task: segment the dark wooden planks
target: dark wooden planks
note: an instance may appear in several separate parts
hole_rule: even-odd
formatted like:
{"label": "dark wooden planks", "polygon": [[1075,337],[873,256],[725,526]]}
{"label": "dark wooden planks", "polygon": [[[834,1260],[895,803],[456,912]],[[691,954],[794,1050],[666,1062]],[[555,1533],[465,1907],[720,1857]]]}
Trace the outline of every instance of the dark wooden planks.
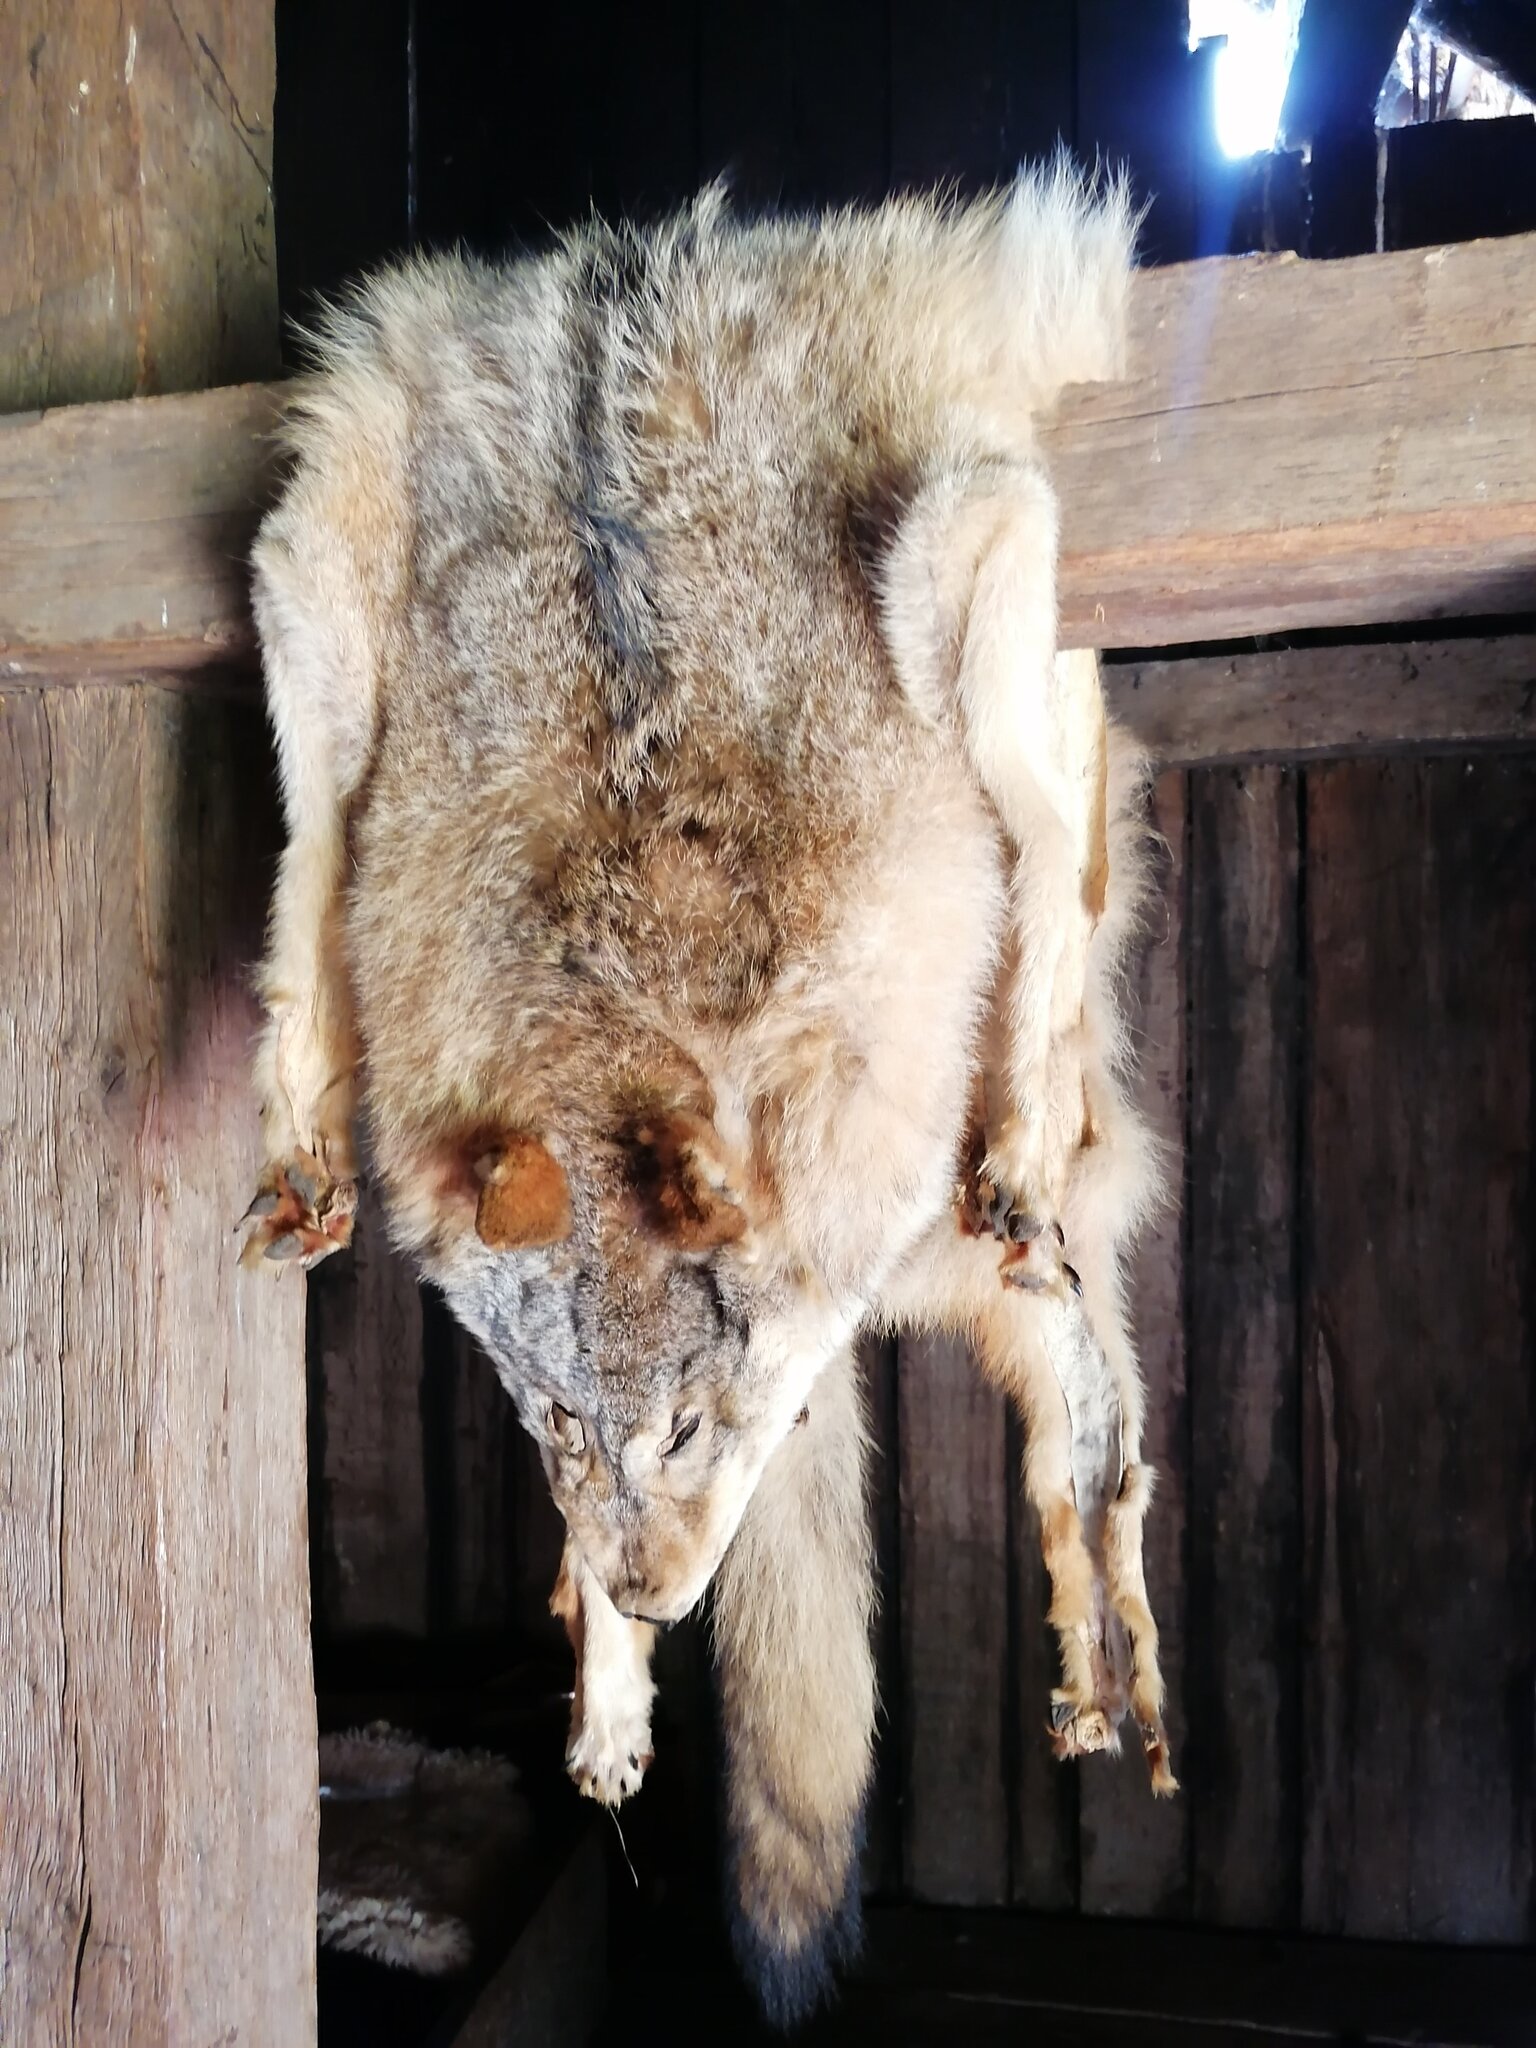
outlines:
{"label": "dark wooden planks", "polygon": [[1528,115],[1494,119],[1436,121],[1394,130],[1389,133],[1382,200],[1384,240],[1387,248],[1407,248],[1536,229],[1536,122]]}
{"label": "dark wooden planks", "polygon": [[893,1897],[900,1895],[902,1875],[903,1717],[901,1643],[900,1454],[896,1341],[869,1335],[860,1342],[859,1353],[869,1445],[867,1481],[877,1578],[874,1642],[878,1705],[875,1769],[868,1805],[863,1873],[865,1894]]}
{"label": "dark wooden planks", "polygon": [[[589,59],[596,69],[595,99],[602,112],[592,120],[593,203],[604,217],[653,218],[691,200],[699,182],[700,15],[708,0],[653,0],[644,7],[620,4],[609,7],[601,23],[599,48]],[[574,12],[568,17],[574,32],[586,39],[592,30],[584,13]]]}
{"label": "dark wooden planks", "polygon": [[1533,1356],[1532,1042],[1536,1026],[1536,770],[1527,762],[1348,765],[1312,771],[1308,786],[1307,940],[1312,1074],[1306,1113],[1312,1179],[1304,1374],[1307,1525],[1305,1922],[1329,1932],[1466,1940],[1527,1941],[1532,1929],[1532,1694],[1536,1685]]}
{"label": "dark wooden planks", "polygon": [[905,1768],[903,1871],[906,1888],[913,1898],[951,1903],[1003,1903],[1009,1891],[1009,1793],[1004,1731],[1009,1649],[1007,1545],[1008,1491],[1020,1482],[1008,1459],[1005,1397],[983,1379],[965,1344],[949,1338],[902,1337],[899,1347],[899,1401],[902,1592],[901,1626]]}
{"label": "dark wooden planks", "polygon": [[1281,126],[1288,148],[1299,148],[1325,134],[1370,134],[1377,98],[1412,10],[1412,0],[1309,0],[1300,20],[1295,56],[1287,86]]}
{"label": "dark wooden planks", "polygon": [[506,1627],[509,1598],[508,1509],[509,1471],[514,1436],[519,1433],[515,1410],[489,1359],[467,1334],[453,1325],[440,1301],[429,1304],[441,1318],[448,1344],[434,1361],[429,1353],[429,1374],[436,1365],[448,1375],[447,1404],[451,1427],[450,1468],[452,1490],[447,1551],[451,1603],[447,1619],[455,1629],[475,1634],[501,1631]]}
{"label": "dark wooden planks", "polygon": [[1192,1893],[1195,1916],[1216,1924],[1283,1926],[1295,1922],[1298,1888],[1297,1602],[1300,1567],[1297,1359],[1297,1153],[1301,1018],[1297,921],[1298,797],[1296,773],[1275,767],[1210,771],[1190,781],[1189,973],[1191,1013],[1186,1331],[1190,1411],[1187,1753],[1184,1772],[1191,1812]]}
{"label": "dark wooden planks", "polygon": [[750,213],[779,204],[788,184],[794,122],[792,13],[786,7],[763,9],[749,0],[713,0],[702,8],[700,27],[699,86],[700,167],[703,178],[726,177],[736,202]]}
{"label": "dark wooden planks", "polygon": [[273,184],[278,229],[276,254],[286,353],[290,361],[302,354],[288,321],[313,322],[317,296],[334,294],[350,278],[409,248],[414,238],[412,86],[414,0],[286,0],[276,10],[276,68],[281,88],[274,103]]}
{"label": "dark wooden planks", "polygon": [[709,0],[700,17],[699,102],[700,169],[704,177],[727,174],[732,191],[748,211],[781,206],[801,211],[879,197],[889,181],[890,33],[886,0],[856,0],[832,9],[803,0],[772,9],[755,8],[741,0]]}
{"label": "dark wooden planks", "polygon": [[954,0],[941,11],[916,0],[893,0],[890,10],[891,186],[899,191],[949,182],[968,192],[987,188],[1014,168],[1005,162],[1009,78],[1003,64],[1002,11],[990,0]]}
{"label": "dark wooden planks", "polygon": [[260,936],[277,825],[257,711],[146,686],[0,693],[0,948],[6,961],[7,1056],[0,1063],[0,1442],[0,1573],[8,1590],[8,1651],[0,1681],[6,1822],[0,1833],[0,1890],[7,1902],[0,2033],[9,2042],[262,2038],[275,2011],[296,2041],[314,2029],[315,1738],[304,1527],[303,1287],[238,1271],[232,1230],[253,1185],[259,1152],[246,1075],[254,1015],[247,970]]}
{"label": "dark wooden planks", "polygon": [[1473,748],[1536,744],[1536,636],[1520,633],[1501,636],[1162,659],[1105,666],[1105,688],[1113,712],[1161,763],[1196,767],[1226,761],[1280,761],[1315,756],[1416,751],[1465,752]]}
{"label": "dark wooden planks", "polygon": [[[1168,1190],[1167,1208],[1140,1244],[1130,1277],[1135,1336],[1147,1396],[1144,1453],[1159,1473],[1144,1543],[1149,1593],[1160,1630],[1162,1667],[1169,1691],[1167,1719],[1176,1769],[1183,1776],[1189,1739],[1186,1535],[1190,1480],[1189,1401],[1185,1330],[1185,1177],[1188,1104],[1187,950],[1189,778],[1170,771],[1155,786],[1151,821],[1162,842],[1147,916],[1149,937],[1140,966],[1138,998],[1142,1098],[1165,1156]],[[1139,1744],[1131,1740],[1120,1760],[1093,1760],[1080,1768],[1080,1905],[1085,1912],[1179,1917],[1188,1910],[1191,1799],[1153,1800]]]}
{"label": "dark wooden planks", "polygon": [[1145,262],[1168,264],[1225,248],[1224,239],[1203,250],[1197,240],[1197,182],[1202,164],[1216,153],[1214,130],[1202,89],[1209,74],[1209,52],[1189,50],[1187,0],[1141,0],[1132,8],[1117,0],[1079,0],[1076,7],[1075,126],[1078,153],[1128,168],[1138,200],[1149,205],[1139,244]]}
{"label": "dark wooden planks", "polygon": [[889,10],[886,0],[842,0],[833,8],[812,0],[787,0],[784,10],[792,20],[792,142],[785,194],[787,204],[801,209],[879,200],[888,185],[890,102]]}
{"label": "dark wooden planks", "polygon": [[1529,96],[1536,92],[1536,26],[1523,0],[1422,0],[1417,13],[1431,32],[1438,31],[1457,47]]}
{"label": "dark wooden planks", "polygon": [[428,1510],[422,1403],[424,1359],[422,1297],[414,1275],[389,1244],[381,1214],[362,1206],[352,1250],[318,1267],[310,1283],[309,1343],[312,1371],[323,1406],[322,1469],[319,1488],[323,1519],[317,1536],[317,1629],[329,1637],[383,1629],[424,1635],[428,1624]]}

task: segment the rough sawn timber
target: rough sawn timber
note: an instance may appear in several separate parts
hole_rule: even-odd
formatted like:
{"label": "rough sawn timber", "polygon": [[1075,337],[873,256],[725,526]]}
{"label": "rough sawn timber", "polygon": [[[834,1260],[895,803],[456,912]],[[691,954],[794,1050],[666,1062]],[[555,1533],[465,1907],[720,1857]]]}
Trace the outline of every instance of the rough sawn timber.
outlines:
{"label": "rough sawn timber", "polygon": [[[1536,608],[1536,235],[1325,263],[1282,257],[1222,259],[1140,273],[1133,288],[1131,378],[1069,392],[1043,442],[1063,507],[1062,620],[1065,641],[1108,648],[1162,646],[1302,628],[1506,613]],[[58,675],[250,662],[245,549],[273,480],[275,388],[247,385],[212,393],[52,411],[0,421],[0,673]]]}
{"label": "rough sawn timber", "polygon": [[237,2042],[244,2048],[296,2048],[315,2036],[316,1731],[309,1646],[302,1289],[237,1267],[233,1230],[260,1159],[247,1073],[256,1013],[248,966],[259,945],[277,824],[258,707],[141,685],[0,690],[0,938],[7,1037],[0,1080],[0,1582],[6,1589],[5,1655],[0,1656],[0,2039],[10,2048]]}

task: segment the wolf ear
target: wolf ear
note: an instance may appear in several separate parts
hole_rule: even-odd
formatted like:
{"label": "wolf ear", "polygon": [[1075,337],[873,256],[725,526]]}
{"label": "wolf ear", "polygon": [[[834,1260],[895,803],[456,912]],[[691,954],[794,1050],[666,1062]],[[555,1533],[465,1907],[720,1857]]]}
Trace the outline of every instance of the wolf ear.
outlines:
{"label": "wolf ear", "polygon": [[630,1181],[645,1231],[676,1250],[701,1253],[741,1239],[749,1228],[742,1195],[735,1186],[717,1131],[704,1119],[679,1110],[636,1118],[621,1135],[629,1156]]}
{"label": "wolf ear", "polygon": [[473,1164],[479,1188],[475,1227],[482,1242],[496,1250],[527,1249],[550,1246],[568,1239],[572,1229],[569,1188],[563,1168],[541,1141],[529,1133],[509,1133],[481,1151]]}

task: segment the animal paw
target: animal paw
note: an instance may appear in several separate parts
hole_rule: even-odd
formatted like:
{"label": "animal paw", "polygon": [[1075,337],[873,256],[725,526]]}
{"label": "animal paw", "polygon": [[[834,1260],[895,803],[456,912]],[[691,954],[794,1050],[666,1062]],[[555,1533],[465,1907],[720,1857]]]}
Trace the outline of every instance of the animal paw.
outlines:
{"label": "animal paw", "polygon": [[995,1235],[1004,1242],[1023,1245],[1053,1229],[1060,1239],[1059,1225],[1054,1224],[1065,1174],[1065,1156],[1057,1157],[1037,1119],[1011,1115],[989,1144],[980,1171],[982,1209]]}
{"label": "animal paw", "polygon": [[580,1727],[574,1731],[566,1759],[567,1771],[578,1791],[604,1805],[615,1807],[638,1791],[654,1755],[648,1714],[621,1710],[609,1717],[587,1712]]}
{"label": "animal paw", "polygon": [[1002,1260],[1000,1270],[1004,1283],[1028,1292],[1049,1295],[1063,1301],[1082,1297],[1081,1277],[1064,1257],[1064,1239],[1058,1225],[1053,1225],[1049,1231],[1040,1231],[1027,1241],[1011,1243]]}
{"label": "animal paw", "polygon": [[1081,1702],[1065,1691],[1053,1692],[1049,1732],[1054,1754],[1061,1760],[1097,1753],[1119,1753],[1120,1739],[1114,1715],[1098,1701]]}
{"label": "animal paw", "polygon": [[256,1224],[241,1253],[241,1264],[252,1267],[264,1260],[296,1262],[305,1270],[350,1244],[358,1196],[356,1179],[335,1177],[309,1152],[297,1151],[287,1159],[270,1163],[262,1176],[255,1199],[240,1222]]}

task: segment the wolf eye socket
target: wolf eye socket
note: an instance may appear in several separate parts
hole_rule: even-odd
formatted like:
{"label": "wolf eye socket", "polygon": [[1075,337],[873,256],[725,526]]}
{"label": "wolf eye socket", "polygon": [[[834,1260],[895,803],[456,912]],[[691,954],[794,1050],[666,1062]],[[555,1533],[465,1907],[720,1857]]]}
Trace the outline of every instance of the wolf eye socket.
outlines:
{"label": "wolf eye socket", "polygon": [[547,1421],[550,1434],[557,1444],[569,1455],[579,1455],[585,1448],[585,1432],[580,1419],[557,1402],[551,1402],[548,1412]]}
{"label": "wolf eye socket", "polygon": [[701,1417],[695,1413],[679,1426],[668,1441],[662,1446],[661,1455],[664,1459],[669,1459],[684,1448],[693,1438],[699,1429]]}

